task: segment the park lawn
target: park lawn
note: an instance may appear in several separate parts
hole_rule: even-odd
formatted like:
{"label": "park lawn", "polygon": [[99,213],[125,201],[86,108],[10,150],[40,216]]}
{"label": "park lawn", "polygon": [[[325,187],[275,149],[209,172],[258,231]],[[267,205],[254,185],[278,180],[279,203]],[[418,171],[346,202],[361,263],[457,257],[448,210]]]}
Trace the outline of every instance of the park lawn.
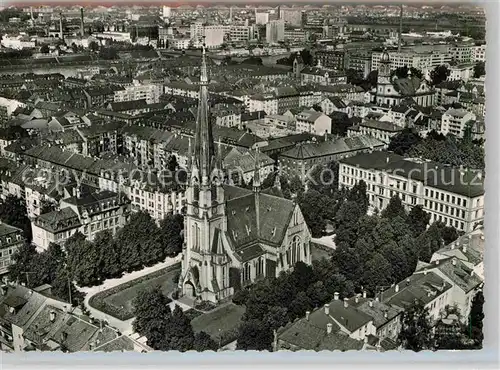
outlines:
{"label": "park lawn", "polygon": [[333,251],[329,251],[327,248],[320,245],[312,242],[311,245],[311,256],[313,261],[315,260],[319,260],[323,258],[327,258],[327,259],[331,257]]}
{"label": "park lawn", "polygon": [[138,283],[137,284],[119,291],[105,298],[104,301],[108,304],[129,312],[132,314],[133,310],[132,304],[133,300],[141,290],[149,289],[159,285],[163,293],[167,296],[176,289],[176,285],[173,281],[174,276],[179,272],[179,269],[172,269],[174,270],[167,271],[163,274],[143,281]]}
{"label": "park lawn", "polygon": [[241,322],[241,319],[245,311],[245,307],[236,305],[233,303],[228,303],[228,304],[201,315],[193,319],[191,322],[193,329],[196,332],[204,331],[213,338],[219,337],[219,328],[221,333],[231,331],[237,329],[237,328]]}

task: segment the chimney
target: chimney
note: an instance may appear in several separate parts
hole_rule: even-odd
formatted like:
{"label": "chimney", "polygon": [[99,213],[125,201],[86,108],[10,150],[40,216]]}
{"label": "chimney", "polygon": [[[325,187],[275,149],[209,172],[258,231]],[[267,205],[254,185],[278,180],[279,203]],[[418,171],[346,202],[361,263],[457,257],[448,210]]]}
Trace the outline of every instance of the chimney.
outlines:
{"label": "chimney", "polygon": [[455,266],[456,266],[456,258],[453,258],[452,261],[452,265]]}
{"label": "chimney", "polygon": [[369,303],[369,307],[373,307],[373,300],[370,300]]}
{"label": "chimney", "polygon": [[465,254],[467,251],[467,247],[465,244],[462,249],[463,253]]}
{"label": "chimney", "polygon": [[329,304],[325,304],[324,308],[325,310],[325,314],[328,315],[329,315]]}
{"label": "chimney", "polygon": [[471,277],[474,276],[474,272],[475,271],[471,270],[470,275]]}
{"label": "chimney", "polygon": [[389,163],[389,156],[387,156],[386,159],[386,163]]}
{"label": "chimney", "polygon": [[424,269],[424,275],[427,275],[428,272],[427,269]]}
{"label": "chimney", "polygon": [[384,313],[384,318],[387,319],[388,318],[388,314],[386,310]]}
{"label": "chimney", "polygon": [[60,36],[61,40],[65,41],[64,40],[63,27],[63,22],[62,13],[59,13],[60,17],[59,21],[60,31]]}
{"label": "chimney", "polygon": [[410,280],[409,276],[406,280],[408,286],[410,284]]}
{"label": "chimney", "polygon": [[396,293],[399,292],[399,284],[396,284],[395,287],[395,291]]}
{"label": "chimney", "polygon": [[367,298],[367,294],[366,291],[363,291],[363,296],[362,294],[363,298]]}
{"label": "chimney", "polygon": [[55,321],[55,311],[51,310],[50,313],[50,321],[53,322]]}
{"label": "chimney", "polygon": [[358,303],[359,302],[359,298],[357,295],[355,298],[355,303]]}
{"label": "chimney", "polygon": [[439,260],[436,260],[435,263],[437,265],[439,265]]}
{"label": "chimney", "polygon": [[339,300],[339,293],[337,292],[334,293],[334,298],[335,300]]}
{"label": "chimney", "polygon": [[344,298],[344,307],[347,308],[348,306],[348,299],[346,298]]}
{"label": "chimney", "polygon": [[306,319],[308,322],[309,319],[310,311],[306,311]]}
{"label": "chimney", "polygon": [[327,334],[331,334],[333,326],[332,323],[328,323],[327,326]]}
{"label": "chimney", "polygon": [[375,300],[377,302],[379,302],[379,297],[376,297]]}
{"label": "chimney", "polygon": [[80,16],[81,20],[80,18],[81,23],[80,28],[81,26],[81,35],[83,38],[85,34],[84,27],[84,10],[82,6],[80,9]]}

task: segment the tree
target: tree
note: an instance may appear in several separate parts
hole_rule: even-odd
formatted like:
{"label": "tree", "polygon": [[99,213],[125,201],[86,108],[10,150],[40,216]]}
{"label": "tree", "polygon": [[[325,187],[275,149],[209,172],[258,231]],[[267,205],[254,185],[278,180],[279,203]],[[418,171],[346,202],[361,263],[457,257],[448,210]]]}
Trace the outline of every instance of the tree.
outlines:
{"label": "tree", "polygon": [[359,85],[364,81],[363,79],[363,75],[362,71],[360,71],[349,68],[349,69],[346,70],[346,77],[347,83],[355,85]]}
{"label": "tree", "polygon": [[408,227],[412,230],[414,237],[417,237],[425,231],[429,223],[430,219],[430,214],[424,211],[422,205],[417,205],[412,208],[409,213],[407,219],[407,223]]}
{"label": "tree", "polygon": [[193,349],[196,351],[200,352],[207,351],[217,351],[218,347],[218,345],[206,332],[202,331],[195,334],[194,337]]}
{"label": "tree", "polygon": [[402,203],[401,200],[398,195],[394,195],[390,200],[389,203],[386,208],[382,211],[381,216],[383,218],[393,219],[394,218],[399,216],[406,220],[407,216],[406,212]]}
{"label": "tree", "polygon": [[474,346],[479,349],[482,348],[483,336],[483,327],[484,313],[483,309],[484,303],[484,296],[482,291],[478,291],[472,300],[472,304],[470,313],[469,318],[469,336],[474,342]]}
{"label": "tree", "polygon": [[486,74],[485,63],[484,61],[478,61],[474,66],[474,78],[478,78]]}
{"label": "tree", "polygon": [[434,86],[439,84],[442,82],[446,81],[449,76],[451,72],[446,65],[441,65],[437,66],[432,70],[430,74],[431,84]]}
{"label": "tree", "polygon": [[366,79],[369,90],[370,89],[377,86],[378,76],[378,70],[372,70],[368,75]]}
{"label": "tree", "polygon": [[193,349],[194,345],[194,333],[190,323],[190,319],[178,305],[175,305],[175,307],[171,317],[166,326],[166,332],[164,341],[161,350],[171,350],[183,352]]}
{"label": "tree", "polygon": [[30,286],[27,281],[26,272],[31,272],[31,268],[33,261],[37,255],[36,248],[33,244],[25,242],[13,255],[12,258],[12,264],[8,266],[9,278],[10,280],[19,282],[20,283],[24,283]]}
{"label": "tree", "polygon": [[93,242],[95,248],[100,257],[101,276],[103,280],[109,278],[115,278],[121,276],[120,255],[119,248],[114,239],[113,236],[109,230],[105,230],[96,234],[95,238]]}
{"label": "tree", "polygon": [[404,349],[415,351],[428,350],[433,350],[433,339],[431,323],[428,317],[428,309],[420,302],[416,302],[404,311],[402,321],[402,327],[398,339]]}
{"label": "tree", "polygon": [[44,54],[48,54],[49,52],[49,46],[47,44],[43,44],[40,49],[40,53]]}
{"label": "tree", "polygon": [[168,160],[167,166],[168,170],[173,172],[174,171],[178,168],[178,163],[177,158],[174,154],[170,155],[170,156]]}
{"label": "tree", "polygon": [[253,56],[250,57],[242,61],[242,64],[248,64],[259,65],[263,65],[263,63],[262,58]]}
{"label": "tree", "polygon": [[97,249],[95,244],[85,239],[86,238],[82,235],[80,236],[66,240],[65,246],[68,256],[68,267],[72,276],[80,286],[95,286],[102,282],[103,278],[101,267],[101,252]]}
{"label": "tree", "polygon": [[91,41],[89,44],[89,49],[93,52],[95,52],[99,50],[99,44],[95,41]]}
{"label": "tree", "polygon": [[56,210],[56,206],[51,202],[47,200],[43,199],[41,202],[40,207],[40,214],[43,214],[51,212]]}
{"label": "tree", "polygon": [[183,240],[182,233],[184,226],[184,221],[183,216],[179,214],[173,215],[168,215],[160,222],[160,226],[158,236],[158,243],[163,243],[163,259],[166,256],[170,256],[172,257],[178,255],[182,250],[182,246]]}
{"label": "tree", "polygon": [[304,49],[300,51],[300,55],[305,65],[312,66],[314,63],[314,58],[309,49]]}
{"label": "tree", "polygon": [[332,124],[331,125],[331,135],[337,135],[343,137],[347,136],[348,128],[353,126],[353,122],[347,113],[334,111],[329,116],[331,119]]}
{"label": "tree", "polygon": [[383,255],[377,252],[376,251],[368,262],[367,260],[364,270],[363,278],[364,286],[373,293],[376,293],[379,287],[387,287],[392,283],[393,279],[393,269],[389,262],[385,259]]}
{"label": "tree", "polygon": [[135,319],[132,324],[134,330],[141,335],[145,336],[150,340],[155,337],[154,332],[159,332],[160,336],[161,337],[165,335],[165,328],[172,314],[169,305],[170,301],[162,292],[160,287],[158,286],[148,290],[141,290],[133,300],[133,307]]}
{"label": "tree", "polygon": [[302,317],[306,311],[310,311],[314,307],[308,295],[304,292],[299,292],[295,298],[290,305],[289,312],[288,312],[290,320],[293,320],[298,317]]}
{"label": "tree", "polygon": [[236,349],[241,350],[255,350],[259,351],[272,349],[273,334],[271,330],[264,325],[261,321],[254,319],[253,320],[245,321],[240,325],[239,330]]}
{"label": "tree", "polygon": [[5,223],[11,226],[16,227],[22,230],[25,238],[29,242],[31,242],[32,236],[31,226],[31,222],[28,216],[26,206],[23,200],[12,195],[8,195],[5,200],[0,202],[0,220]]}
{"label": "tree", "polygon": [[65,266],[59,266],[56,271],[54,280],[50,283],[52,287],[51,291],[54,296],[64,301],[72,303],[73,306],[79,306],[84,300],[84,294],[78,290],[74,284],[71,280],[71,276]]}
{"label": "tree", "polygon": [[405,128],[399,133],[391,138],[388,146],[388,150],[400,155],[405,155],[408,151],[414,147],[422,141],[420,135],[410,128]]}

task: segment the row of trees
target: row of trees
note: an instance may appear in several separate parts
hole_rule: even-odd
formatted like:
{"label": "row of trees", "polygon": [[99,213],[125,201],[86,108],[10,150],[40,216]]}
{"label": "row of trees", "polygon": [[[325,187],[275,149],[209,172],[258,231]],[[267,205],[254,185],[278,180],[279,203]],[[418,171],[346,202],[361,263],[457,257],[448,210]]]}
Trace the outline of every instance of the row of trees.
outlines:
{"label": "row of trees", "polygon": [[64,301],[70,302],[75,305],[79,304],[83,301],[83,297],[82,293],[78,291],[72,281],[67,264],[67,255],[58,244],[50,244],[46,251],[39,253],[36,250],[35,246],[30,243],[25,243],[13,256],[13,262],[9,267],[9,279],[24,284],[30,288],[35,288],[44,284],[49,284],[52,286],[51,293],[56,297]]}
{"label": "row of trees", "polygon": [[33,287],[43,284],[53,284],[53,290],[59,291],[58,297],[65,300],[69,298],[68,287],[68,278],[72,281],[76,281],[79,286],[92,286],[100,284],[106,279],[120,277],[123,272],[131,272],[164,260],[168,256],[174,256],[182,251],[182,240],[183,219],[182,215],[170,215],[161,221],[159,228],[147,212],[137,212],[132,215],[129,223],[117,232],[114,238],[109,230],[98,232],[93,241],[86,240],[85,236],[79,232],[70,237],[65,244],[65,252],[56,244],[50,244],[48,249],[41,253],[37,253],[35,247],[29,243],[22,247],[13,257],[13,263],[9,268],[9,275],[12,279]]}
{"label": "row of trees", "polygon": [[156,350],[167,351],[179,351],[183,352],[191,350],[202,351],[210,350],[217,351],[217,343],[205,332],[199,332],[195,334],[191,325],[189,318],[177,304],[172,312],[169,305],[170,301],[162,292],[159,286],[152,289],[141,291],[133,301],[135,319],[133,323],[134,330],[148,339],[148,345]]}
{"label": "row of trees", "polygon": [[183,217],[179,215],[170,215],[160,222],[159,228],[147,212],[141,211],[131,215],[130,220],[123,228],[117,231],[115,237],[108,231],[99,232],[93,241],[88,241],[80,232],[74,235],[65,242],[68,258],[68,267],[79,286],[90,286],[97,285],[106,279],[119,277],[124,272],[135,271],[162,261],[168,256],[174,256],[182,251],[182,241]]}
{"label": "row of trees", "polygon": [[470,134],[470,130],[466,130],[463,139],[450,134],[445,136],[433,130],[424,138],[411,129],[406,128],[397,135],[392,138],[387,149],[397,154],[412,157],[422,157],[440,163],[455,166],[462,166],[473,169],[485,169],[485,155],[484,148],[481,142],[473,140]]}

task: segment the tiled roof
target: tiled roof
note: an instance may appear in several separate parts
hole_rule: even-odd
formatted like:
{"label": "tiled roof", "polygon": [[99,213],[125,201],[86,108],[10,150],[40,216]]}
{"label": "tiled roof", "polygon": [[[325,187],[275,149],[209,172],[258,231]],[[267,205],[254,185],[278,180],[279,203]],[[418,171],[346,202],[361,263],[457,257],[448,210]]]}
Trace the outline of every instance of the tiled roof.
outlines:
{"label": "tiled roof", "polygon": [[353,305],[355,307],[360,311],[363,312],[373,318],[373,323],[377,329],[381,327],[393,319],[402,312],[402,309],[397,307],[393,307],[382,302],[367,298],[357,297],[349,299],[349,305]]}
{"label": "tiled roof", "polygon": [[387,304],[396,306],[405,309],[414,304],[415,301],[420,301],[425,305],[434,300],[438,296],[452,288],[450,284],[433,272],[430,271],[426,273],[418,273],[413,275],[402,282],[386,290],[379,295],[381,301]]}
{"label": "tiled roof", "polygon": [[51,212],[40,215],[37,220],[39,221],[42,226],[43,223],[43,228],[51,232],[58,232],[64,230],[69,227],[69,228],[73,228],[79,226],[80,222],[77,215],[73,209],[69,207],[65,207],[60,210],[56,210]]}
{"label": "tiled roof", "polygon": [[289,150],[284,152],[279,156],[295,159],[308,159],[325,156],[329,156],[344,153],[355,152],[361,150],[373,148],[383,148],[385,144],[379,140],[370,136],[362,135],[352,137],[350,138],[343,138],[332,141],[324,141],[313,143],[300,144]]}
{"label": "tiled roof", "polygon": [[110,107],[113,112],[123,112],[140,109],[144,109],[148,108],[148,105],[145,99],[140,99],[138,100],[126,101],[120,102],[116,102],[110,103]]}
{"label": "tiled roof", "polygon": [[398,126],[390,122],[375,120],[369,119],[359,124],[359,126],[364,127],[366,127],[388,132],[398,132],[403,130],[403,127]]}

